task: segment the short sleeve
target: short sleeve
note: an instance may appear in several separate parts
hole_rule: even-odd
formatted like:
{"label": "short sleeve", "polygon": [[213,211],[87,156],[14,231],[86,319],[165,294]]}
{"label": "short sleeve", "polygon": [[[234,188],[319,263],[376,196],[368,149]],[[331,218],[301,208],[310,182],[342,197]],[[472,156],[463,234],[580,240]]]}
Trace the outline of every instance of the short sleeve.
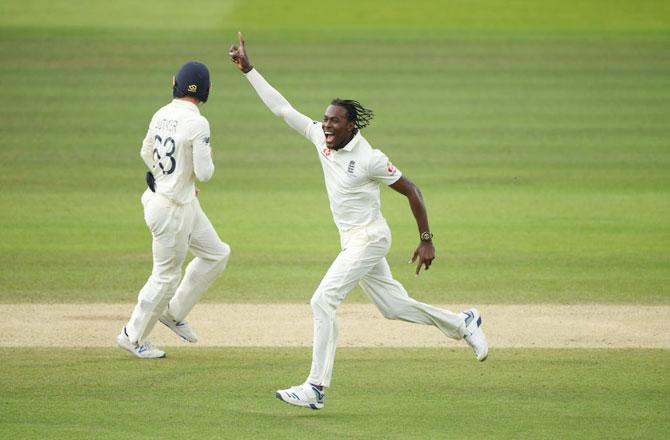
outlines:
{"label": "short sleeve", "polygon": [[386,155],[379,150],[374,149],[372,152],[369,164],[369,178],[374,181],[388,185],[395,183],[403,175],[390,161]]}

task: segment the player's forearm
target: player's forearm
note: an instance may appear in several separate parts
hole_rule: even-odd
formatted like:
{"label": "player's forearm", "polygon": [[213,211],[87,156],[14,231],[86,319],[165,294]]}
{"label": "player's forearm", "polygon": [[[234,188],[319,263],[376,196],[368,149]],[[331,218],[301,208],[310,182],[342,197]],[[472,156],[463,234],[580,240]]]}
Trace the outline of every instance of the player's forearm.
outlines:
{"label": "player's forearm", "polygon": [[202,182],[206,182],[213,176],[215,168],[211,155],[211,147],[208,146],[200,148],[194,148],[193,154],[194,166],[194,172],[198,180]]}
{"label": "player's forearm", "polygon": [[287,100],[262,77],[255,68],[245,74],[250,83],[266,106],[277,116],[283,118],[287,124],[296,130],[304,134],[305,130],[309,127],[312,122],[311,119],[303,115],[293,108]]}
{"label": "player's forearm", "polygon": [[261,76],[256,69],[253,69],[246,73],[245,76],[266,106],[277,116],[282,117],[284,112],[288,109],[292,108],[289,102],[275,89]]}
{"label": "player's forearm", "polygon": [[419,233],[426,232],[430,231],[427,212],[422,196],[421,192],[418,187],[414,186],[413,190],[408,193],[407,195],[411,209],[416,221]]}
{"label": "player's forearm", "polygon": [[140,155],[143,160],[149,169],[149,170],[153,171],[153,152],[151,148],[147,148],[144,144],[142,148],[141,147]]}

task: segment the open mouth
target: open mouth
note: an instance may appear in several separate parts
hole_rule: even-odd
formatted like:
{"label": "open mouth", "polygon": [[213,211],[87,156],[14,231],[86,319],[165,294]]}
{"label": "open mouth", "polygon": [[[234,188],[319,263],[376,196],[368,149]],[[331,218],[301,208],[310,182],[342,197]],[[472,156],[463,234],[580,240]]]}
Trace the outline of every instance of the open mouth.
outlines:
{"label": "open mouth", "polygon": [[324,131],[326,143],[329,144],[330,144],[334,143],[335,139],[335,135],[332,132],[328,131]]}

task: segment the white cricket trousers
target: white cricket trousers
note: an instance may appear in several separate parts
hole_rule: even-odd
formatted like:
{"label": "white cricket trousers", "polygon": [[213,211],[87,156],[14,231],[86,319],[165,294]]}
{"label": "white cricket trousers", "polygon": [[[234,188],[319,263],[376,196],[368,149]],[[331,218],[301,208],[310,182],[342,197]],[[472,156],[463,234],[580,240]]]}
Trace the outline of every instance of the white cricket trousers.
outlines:
{"label": "white cricket trousers", "polygon": [[[151,332],[159,317],[163,314],[178,322],[184,320],[201,296],[225,268],[230,254],[230,247],[219,238],[211,223],[201,208],[197,198],[185,205],[176,204],[165,197],[147,190],[142,197],[145,221],[152,234],[153,266],[151,275],[139,293],[138,300],[130,319],[126,326],[126,331],[131,342],[143,342]],[[189,249],[196,256],[188,265],[183,279],[180,284],[181,269]]]}
{"label": "white cricket trousers", "polygon": [[391,241],[391,234],[384,217],[380,218],[367,225],[341,233],[341,251],[318,286],[311,300],[314,324],[312,364],[308,382],[317,385],[330,386],[338,332],[336,308],[358,282],[364,292],[380,311],[385,318],[435,326],[447,336],[454,339],[461,339],[465,333],[465,325],[463,317],[450,311],[419,302],[409,297],[403,286],[393,278],[385,257],[390,249]]}

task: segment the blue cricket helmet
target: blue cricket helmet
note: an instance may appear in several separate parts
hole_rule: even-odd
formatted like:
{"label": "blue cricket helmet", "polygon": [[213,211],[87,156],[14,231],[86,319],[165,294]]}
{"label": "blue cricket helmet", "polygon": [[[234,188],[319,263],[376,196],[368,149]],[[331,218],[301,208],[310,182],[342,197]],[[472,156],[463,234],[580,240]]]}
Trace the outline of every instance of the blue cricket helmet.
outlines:
{"label": "blue cricket helmet", "polygon": [[181,66],[173,80],[173,97],[178,98],[186,96],[191,96],[196,98],[203,102],[207,101],[210,89],[210,77],[208,69],[204,64],[194,61],[189,61]]}

